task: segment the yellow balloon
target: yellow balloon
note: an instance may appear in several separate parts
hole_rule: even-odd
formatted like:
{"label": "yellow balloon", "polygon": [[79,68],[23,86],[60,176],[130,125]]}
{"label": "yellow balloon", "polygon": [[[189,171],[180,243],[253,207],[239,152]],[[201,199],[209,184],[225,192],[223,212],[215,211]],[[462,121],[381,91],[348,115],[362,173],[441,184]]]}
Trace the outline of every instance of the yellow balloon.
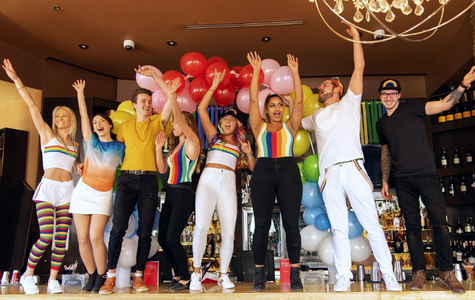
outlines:
{"label": "yellow balloon", "polygon": [[121,125],[125,122],[130,120],[134,120],[136,117],[133,115],[127,112],[123,111],[117,111],[110,115],[110,117],[113,122],[114,128],[113,126],[112,132],[115,134],[117,134]]}
{"label": "yellow balloon", "polygon": [[282,118],[282,122],[286,122],[289,118],[290,117],[289,112],[289,107],[284,107]]}
{"label": "yellow balloon", "polygon": [[307,117],[313,114],[314,111],[319,108],[323,108],[324,106],[323,104],[319,102],[319,94],[313,94],[311,97],[306,100],[303,104],[303,117]]}
{"label": "yellow balloon", "polygon": [[133,107],[132,102],[131,100],[127,100],[125,101],[124,101],[118,106],[117,111],[122,111],[127,112],[130,114],[134,115],[135,119],[136,117],[136,112],[134,108]]}
{"label": "yellow balloon", "polygon": [[303,154],[307,151],[310,146],[310,140],[308,132],[305,130],[299,130],[295,136],[294,139],[294,143],[293,148],[294,156],[299,156]]}
{"label": "yellow balloon", "polygon": [[[308,86],[304,85],[302,85],[303,93],[303,101],[304,101],[309,98],[309,97],[313,95],[313,91]],[[289,94],[294,101],[295,99],[295,93],[293,92]]]}

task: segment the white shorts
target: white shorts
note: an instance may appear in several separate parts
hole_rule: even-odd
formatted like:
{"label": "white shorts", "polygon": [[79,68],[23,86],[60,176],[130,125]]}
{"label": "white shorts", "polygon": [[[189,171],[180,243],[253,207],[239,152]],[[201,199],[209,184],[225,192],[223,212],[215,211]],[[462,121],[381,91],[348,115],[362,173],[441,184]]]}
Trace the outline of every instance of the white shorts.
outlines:
{"label": "white shorts", "polygon": [[113,203],[112,202],[112,189],[106,192],[98,191],[89,186],[83,182],[81,178],[78,182],[72,196],[70,208],[69,212],[73,214],[100,214],[104,215],[111,216]]}
{"label": "white shorts", "polygon": [[32,199],[34,201],[43,201],[48,202],[52,204],[56,207],[71,202],[71,196],[73,192],[74,188],[73,180],[63,182],[59,181],[51,180],[43,177],[37,187]]}

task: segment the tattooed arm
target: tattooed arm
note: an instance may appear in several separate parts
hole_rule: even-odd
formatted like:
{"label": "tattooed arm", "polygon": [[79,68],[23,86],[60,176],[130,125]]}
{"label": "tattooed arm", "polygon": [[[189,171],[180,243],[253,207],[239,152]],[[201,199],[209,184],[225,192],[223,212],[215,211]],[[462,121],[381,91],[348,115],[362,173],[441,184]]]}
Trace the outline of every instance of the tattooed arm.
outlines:
{"label": "tattooed arm", "polygon": [[388,144],[383,144],[385,145],[381,145],[381,159],[382,181],[382,187],[381,194],[385,200],[389,200],[393,197],[389,194],[389,182],[388,184],[390,174],[391,166],[391,157]]}
{"label": "tattooed arm", "polygon": [[427,103],[425,107],[425,111],[427,115],[432,115],[441,113],[443,111],[450,109],[457,101],[462,95],[466,89],[465,87],[470,87],[471,83],[475,80],[475,66],[473,66],[469,72],[465,75],[460,85],[455,89],[448,95],[443,99],[439,101],[432,101]]}

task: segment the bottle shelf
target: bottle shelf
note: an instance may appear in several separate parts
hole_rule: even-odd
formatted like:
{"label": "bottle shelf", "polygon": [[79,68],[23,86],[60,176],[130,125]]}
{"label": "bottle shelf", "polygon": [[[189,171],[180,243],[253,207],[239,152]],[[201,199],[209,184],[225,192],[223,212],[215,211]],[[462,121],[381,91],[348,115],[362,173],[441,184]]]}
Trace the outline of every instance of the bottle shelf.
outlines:
{"label": "bottle shelf", "polygon": [[462,175],[475,173],[475,165],[466,165],[457,167],[441,168],[437,168],[436,172],[439,177],[444,177]]}
{"label": "bottle shelf", "polygon": [[445,123],[441,124],[433,124],[432,127],[432,133],[438,133],[450,131],[459,129],[464,128],[474,127],[475,125],[475,117],[471,117],[473,118],[469,118]]}
{"label": "bottle shelf", "polygon": [[475,240],[475,233],[467,233],[459,234],[454,233],[450,234],[451,238],[455,240],[459,239],[464,240]]}
{"label": "bottle shelf", "polygon": [[466,205],[475,204],[475,195],[460,195],[456,196],[444,196],[444,200],[445,198],[446,205]]}

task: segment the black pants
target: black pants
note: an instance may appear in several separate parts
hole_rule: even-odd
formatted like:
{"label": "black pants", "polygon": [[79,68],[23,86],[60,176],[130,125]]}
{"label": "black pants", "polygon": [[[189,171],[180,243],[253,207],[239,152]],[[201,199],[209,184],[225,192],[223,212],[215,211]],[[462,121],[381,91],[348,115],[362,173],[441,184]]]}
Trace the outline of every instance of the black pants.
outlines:
{"label": "black pants", "polygon": [[420,197],[427,210],[429,219],[433,232],[433,242],[437,255],[437,262],[440,271],[449,271],[453,269],[452,260],[452,251],[450,245],[450,236],[447,228],[445,219],[447,212],[444,198],[440,188],[440,184],[436,174],[422,176],[409,176],[401,178],[394,178],[399,205],[403,213],[406,227],[409,250],[414,271],[419,270],[426,270],[426,265],[424,259],[422,238],[421,233],[421,219],[418,198]]}
{"label": "black pants", "polygon": [[113,211],[113,225],[110,236],[108,251],[108,269],[116,269],[120,254],[123,238],[127,230],[130,216],[134,210],[135,205],[137,204],[139,221],[137,233],[138,237],[138,245],[136,263],[136,270],[143,271],[149,254],[151,243],[151,234],[158,202],[158,183],[155,175],[142,175],[122,174],[118,177],[116,196]]}
{"label": "black pants", "polygon": [[167,186],[167,192],[166,199],[161,211],[159,222],[159,232],[158,241],[162,248],[174,271],[175,276],[180,277],[180,280],[189,281],[190,277],[188,269],[188,256],[180,241],[180,236],[186,225],[191,213],[194,209],[195,195],[189,183],[181,183],[183,187]]}
{"label": "black pants", "polygon": [[265,258],[268,240],[268,235],[271,224],[272,213],[276,197],[279,205],[286,234],[286,240],[290,263],[295,264],[299,263],[301,244],[301,239],[299,229],[299,218],[302,195],[302,186],[299,169],[293,157],[285,157],[283,158],[259,158],[256,164],[251,181],[251,193],[255,224],[255,228],[253,242],[254,260],[256,265],[264,265]]}

